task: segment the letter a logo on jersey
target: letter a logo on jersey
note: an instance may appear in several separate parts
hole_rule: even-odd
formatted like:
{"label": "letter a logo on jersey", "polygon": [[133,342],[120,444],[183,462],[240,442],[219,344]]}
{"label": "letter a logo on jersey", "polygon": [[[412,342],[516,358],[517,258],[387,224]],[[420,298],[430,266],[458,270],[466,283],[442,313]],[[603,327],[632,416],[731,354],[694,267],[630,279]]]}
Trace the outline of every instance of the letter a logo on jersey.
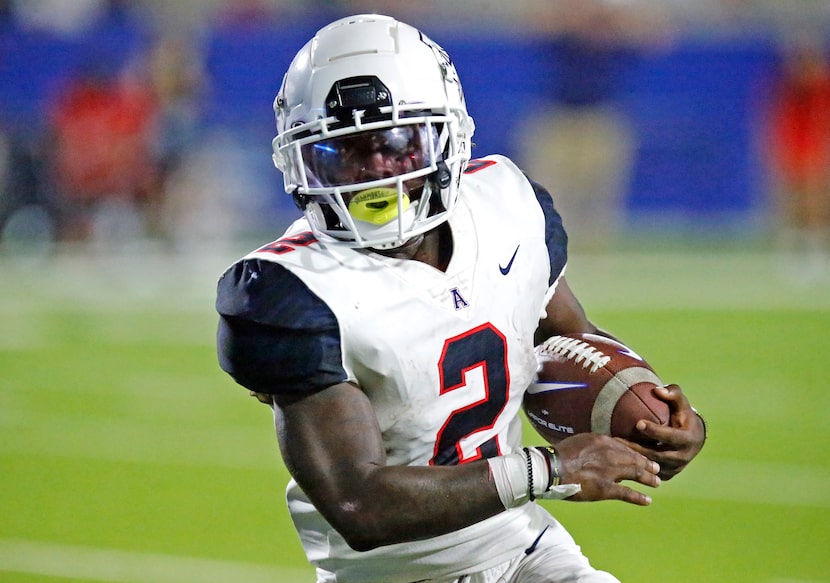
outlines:
{"label": "letter a logo on jersey", "polygon": [[458,288],[453,288],[449,291],[451,292],[454,304],[456,310],[462,309],[468,307],[468,303],[459,292]]}

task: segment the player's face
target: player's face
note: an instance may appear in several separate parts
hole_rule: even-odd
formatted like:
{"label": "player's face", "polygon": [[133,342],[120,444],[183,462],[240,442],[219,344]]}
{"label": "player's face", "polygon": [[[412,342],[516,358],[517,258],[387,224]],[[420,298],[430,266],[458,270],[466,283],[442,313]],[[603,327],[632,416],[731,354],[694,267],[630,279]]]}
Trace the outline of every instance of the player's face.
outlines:
{"label": "player's face", "polygon": [[[425,124],[413,124],[379,130],[369,131],[320,141],[302,147],[302,154],[309,182],[328,187],[356,184],[397,176],[429,167],[431,163],[430,135],[435,143],[434,130]],[[410,191],[423,184],[423,178],[406,184]]]}

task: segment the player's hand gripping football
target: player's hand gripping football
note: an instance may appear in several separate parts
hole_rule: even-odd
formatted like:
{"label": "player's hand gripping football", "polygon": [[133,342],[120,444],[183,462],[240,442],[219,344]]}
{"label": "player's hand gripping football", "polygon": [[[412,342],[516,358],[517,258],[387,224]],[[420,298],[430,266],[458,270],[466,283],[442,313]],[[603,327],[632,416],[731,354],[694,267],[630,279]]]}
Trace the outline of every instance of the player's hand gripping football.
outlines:
{"label": "player's hand gripping football", "polygon": [[670,406],[670,420],[668,425],[661,425],[644,420],[639,421],[636,429],[659,444],[653,447],[631,442],[626,443],[632,448],[660,465],[659,477],[667,481],[684,469],[703,447],[706,436],[706,428],[702,417],[694,410],[678,385],[673,384],[655,389],[655,394]]}
{"label": "player's hand gripping football", "polygon": [[660,486],[659,465],[628,446],[624,440],[595,433],[580,433],[560,441],[555,446],[562,465],[561,483],[579,483],[582,491],[566,499],[576,501],[619,500],[637,505],[645,506],[651,504],[651,497],[621,484],[625,479],[652,487]]}

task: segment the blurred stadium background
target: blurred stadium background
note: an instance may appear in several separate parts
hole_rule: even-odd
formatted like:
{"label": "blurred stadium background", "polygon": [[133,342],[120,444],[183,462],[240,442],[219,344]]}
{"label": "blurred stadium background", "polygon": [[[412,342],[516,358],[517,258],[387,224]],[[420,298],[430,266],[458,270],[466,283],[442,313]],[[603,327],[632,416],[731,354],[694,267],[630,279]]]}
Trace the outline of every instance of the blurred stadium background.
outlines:
{"label": "blurred stadium background", "polygon": [[569,278],[594,319],[638,348],[667,379],[679,381],[710,420],[712,438],[694,467],[656,492],[649,510],[610,504],[553,506],[595,562],[627,581],[816,583],[830,581],[830,446],[825,370],[830,346],[830,276],[818,257],[781,255],[774,243],[778,220],[762,143],[772,75],[781,59],[781,48],[806,36],[825,40],[830,27],[830,2],[799,0],[608,1],[605,5],[637,15],[620,60],[599,60],[570,86],[564,24],[582,0],[431,0],[418,3],[332,0],[8,0],[0,2],[0,557],[0,582],[87,581],[177,583],[312,581],[281,499],[287,474],[279,459],[268,412],[226,378],[214,361],[212,296],[217,276],[234,258],[277,235],[297,213],[269,159],[274,117],[270,105],[291,57],[316,29],[340,15],[365,11],[385,12],[422,27],[447,49],[457,64],[476,126],[476,153],[505,153],[530,167],[551,138],[538,131],[569,87],[572,100],[588,94],[626,119],[625,166],[615,174],[619,192],[607,225],[611,241],[563,209],[575,235]]}

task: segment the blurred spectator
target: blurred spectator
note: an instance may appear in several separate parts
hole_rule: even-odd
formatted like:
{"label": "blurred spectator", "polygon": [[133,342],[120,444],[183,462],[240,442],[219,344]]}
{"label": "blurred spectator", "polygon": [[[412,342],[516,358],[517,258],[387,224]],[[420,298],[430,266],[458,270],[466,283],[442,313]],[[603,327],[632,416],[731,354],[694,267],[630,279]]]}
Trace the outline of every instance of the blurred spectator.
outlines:
{"label": "blurred spectator", "polygon": [[820,275],[827,267],[830,233],[830,72],[826,50],[822,43],[811,40],[797,42],[785,49],[772,86],[772,94],[767,116],[766,151],[775,197],[779,249],[785,253],[788,268],[796,269],[800,277],[810,279]]}
{"label": "blurred spectator", "polygon": [[162,178],[167,176],[179,166],[185,153],[197,139],[202,117],[202,97],[205,86],[204,74],[200,57],[197,50],[185,39],[173,37],[161,39],[152,49],[149,61],[149,69],[150,81],[158,107],[158,129],[155,152]]}
{"label": "blurred spectator", "polygon": [[[152,50],[150,58],[150,75],[158,106],[158,121],[154,144],[154,152],[162,198],[156,208],[155,232],[174,244],[188,238],[189,226],[193,223],[192,214],[201,215],[202,198],[195,184],[193,189],[181,187],[184,175],[192,175],[190,166],[194,165],[200,149],[205,147],[205,132],[203,127],[204,103],[208,86],[201,53],[190,39],[179,37],[168,37],[160,40]],[[206,235],[200,231],[199,236]]]}
{"label": "blurred spectator", "polygon": [[110,244],[117,240],[123,243],[149,239],[168,240],[174,238],[177,216],[167,216],[171,211],[186,212],[187,204],[181,200],[171,204],[167,199],[167,184],[185,162],[188,152],[198,143],[202,117],[201,98],[205,86],[200,56],[187,39],[164,37],[130,61],[117,74],[109,74],[103,66],[92,64],[73,77],[51,105],[48,118],[51,137],[48,151],[52,183],[62,200],[60,239],[67,241],[103,240]]}
{"label": "blurred spectator", "polygon": [[610,0],[562,0],[549,5],[546,11],[536,16],[533,25],[549,36],[544,74],[550,84],[542,109],[532,112],[522,136],[521,162],[527,171],[551,190],[569,232],[574,233],[573,244],[577,248],[602,249],[618,232],[623,197],[627,191],[630,170],[636,145],[635,133],[619,101],[627,75],[637,62],[642,48],[664,38],[661,16],[653,6],[637,2],[614,2]]}
{"label": "blurred spectator", "polygon": [[107,215],[111,208],[115,214],[131,213],[134,208],[148,209],[157,201],[158,171],[154,163],[152,147],[158,107],[154,94],[143,76],[129,73],[113,77],[91,66],[72,79],[52,106],[49,115],[51,135],[49,154],[54,185],[64,203],[60,237],[66,240],[87,240],[95,234],[94,229],[103,226],[95,220]]}
{"label": "blurred spectator", "polygon": [[50,189],[43,188],[41,176],[42,172],[42,161],[39,145],[30,137],[22,136],[15,132],[3,131],[0,127],[0,242],[4,250],[10,250],[15,253],[36,254],[49,250],[54,242],[58,211],[57,201],[52,198]]}

